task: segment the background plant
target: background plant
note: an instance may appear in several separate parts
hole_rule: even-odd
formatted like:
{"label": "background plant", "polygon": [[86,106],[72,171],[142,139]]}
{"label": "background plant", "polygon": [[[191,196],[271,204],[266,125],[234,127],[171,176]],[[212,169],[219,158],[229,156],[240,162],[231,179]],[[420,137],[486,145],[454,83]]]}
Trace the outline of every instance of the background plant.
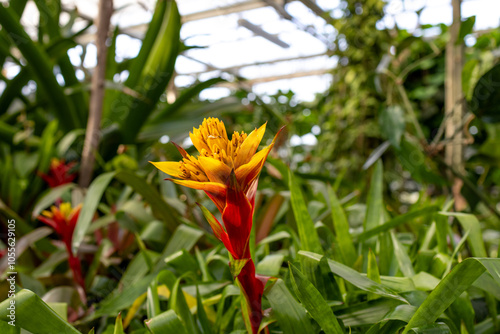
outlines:
{"label": "background plant", "polygon": [[[0,215],[3,222],[15,218],[18,236],[17,324],[31,333],[109,333],[237,333],[245,330],[237,287],[233,284],[228,253],[210,231],[196,201],[215,213],[217,208],[200,193],[167,183],[146,161],[181,159],[173,145],[158,140],[165,135],[177,143],[207,115],[223,118],[228,129],[250,131],[267,120],[270,134],[287,125],[260,177],[250,248],[259,274],[273,277],[264,293],[265,325],[273,333],[389,333],[408,332],[495,333],[499,331],[500,267],[498,260],[499,220],[495,213],[498,196],[498,90],[494,90],[499,74],[495,56],[500,38],[498,30],[471,36],[471,20],[464,21],[462,39],[476,38],[467,50],[462,82],[469,113],[464,121],[472,139],[467,146],[464,178],[470,182],[461,190],[469,205],[464,212],[453,212],[447,170],[441,160],[444,83],[444,57],[447,26],[423,26],[420,30],[437,32],[432,38],[424,38],[400,29],[375,29],[385,10],[383,1],[345,2],[343,18],[334,20],[337,47],[332,56],[339,59],[331,89],[311,103],[297,103],[293,92],[280,92],[267,103],[243,90],[217,102],[199,101],[198,92],[222,80],[212,79],[183,90],[175,102],[167,104],[165,93],[176,57],[185,48],[178,37],[179,18],[173,2],[159,2],[137,58],[116,62],[113,48],[119,29],[110,36],[101,140],[92,182],[86,190],[71,182],[51,189],[36,172],[47,173],[53,156],[76,164],[73,171],[78,171],[87,117],[91,72],[83,67],[84,79],[77,79],[77,70],[69,61],[67,50],[77,45],[80,32],[59,25],[60,5],[59,1],[35,1],[42,18],[37,39],[30,38],[18,22],[27,1],[16,1],[0,8],[0,61],[18,64],[21,71],[13,78],[0,77],[7,84],[0,98]],[[63,243],[35,217],[58,200],[83,205],[73,236],[73,247],[85,272],[86,303],[77,295]],[[321,145],[289,145],[291,136],[313,135]],[[19,333],[0,320],[0,333]],[[5,278],[6,259],[2,256],[0,267]],[[2,279],[0,290],[5,294],[9,285]],[[118,79],[125,70],[130,72],[126,80]],[[5,300],[0,307],[1,317],[5,317]],[[272,136],[265,136],[262,143],[269,143]]]}

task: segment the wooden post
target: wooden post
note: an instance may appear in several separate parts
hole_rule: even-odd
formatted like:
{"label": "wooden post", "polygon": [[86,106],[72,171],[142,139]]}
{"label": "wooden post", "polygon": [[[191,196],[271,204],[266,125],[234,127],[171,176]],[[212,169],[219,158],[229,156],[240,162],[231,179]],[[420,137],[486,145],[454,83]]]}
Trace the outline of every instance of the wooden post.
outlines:
{"label": "wooden post", "polygon": [[95,160],[95,156],[100,138],[100,128],[105,90],[105,78],[107,54],[107,50],[106,41],[109,35],[110,19],[113,12],[113,0],[99,0],[99,11],[96,25],[97,27],[96,39],[97,57],[97,64],[93,73],[91,85],[91,95],[89,113],[83,150],[82,155],[79,182],[80,187],[87,187],[90,183],[92,176]]}
{"label": "wooden post", "polygon": [[[446,47],[446,59],[445,98],[445,112],[446,124],[445,135],[447,142],[445,149],[445,160],[448,165],[453,166],[461,172],[464,173],[463,158],[463,135],[462,122],[464,111],[462,87],[462,73],[464,53],[463,41],[457,41],[461,23],[461,0],[452,0],[453,14],[453,22],[450,28],[450,38]],[[460,211],[465,208],[466,202],[460,193],[463,183],[460,179],[454,177],[452,190],[455,201],[455,208]]]}

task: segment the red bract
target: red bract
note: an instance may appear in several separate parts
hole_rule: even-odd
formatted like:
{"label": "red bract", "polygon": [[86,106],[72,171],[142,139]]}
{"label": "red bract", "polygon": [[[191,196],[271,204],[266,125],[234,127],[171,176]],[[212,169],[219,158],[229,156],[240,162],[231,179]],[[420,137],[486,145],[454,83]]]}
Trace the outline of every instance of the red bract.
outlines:
{"label": "red bract", "polygon": [[49,187],[53,188],[64,184],[71,183],[76,177],[76,173],[71,173],[69,172],[75,165],[74,161],[66,164],[63,160],[53,158],[48,172],[47,174],[43,173],[38,173],[49,185]]}
{"label": "red bract", "polygon": [[50,211],[43,211],[41,215],[38,216],[38,219],[54,229],[64,243],[68,254],[68,261],[75,280],[83,289],[85,289],[85,285],[81,269],[81,265],[79,259],[72,253],[72,242],[73,234],[79,215],[81,209],[81,205],[77,206],[73,210],[70,203],[61,203],[59,207],[53,206],[51,207]]}
{"label": "red bract", "polygon": [[234,132],[233,137],[229,140],[223,123],[217,119],[210,118],[205,120],[199,129],[194,129],[190,136],[193,143],[200,153],[198,157],[191,156],[181,148],[176,145],[183,158],[182,162],[157,162],[153,163],[157,168],[178,179],[168,179],[178,184],[205,191],[215,204],[221,213],[224,226],[205,208],[200,205],[216,236],[224,245],[231,255],[232,259],[230,264],[235,278],[245,299],[243,310],[246,325],[249,332],[257,334],[262,320],[261,300],[267,278],[256,276],[255,267],[250,254],[249,242],[253,219],[255,195],[260,172],[268,155],[274,144],[279,132],[270,145],[258,152],[257,149],[265,131],[265,124],[249,134]]}

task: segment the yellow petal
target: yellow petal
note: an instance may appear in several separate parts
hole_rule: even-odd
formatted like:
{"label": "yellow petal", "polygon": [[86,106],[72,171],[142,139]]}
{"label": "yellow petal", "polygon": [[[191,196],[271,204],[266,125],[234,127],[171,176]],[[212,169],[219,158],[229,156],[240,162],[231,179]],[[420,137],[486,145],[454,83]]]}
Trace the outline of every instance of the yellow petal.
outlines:
{"label": "yellow petal", "polygon": [[201,153],[203,149],[207,150],[211,155],[212,151],[211,150],[206,143],[200,130],[193,128],[193,132],[189,134],[191,140],[193,144],[200,153]]}
{"label": "yellow petal", "polygon": [[258,129],[256,129],[250,133],[241,145],[237,151],[237,155],[234,163],[234,167],[237,168],[244,164],[248,162],[255,153],[262,139],[266,129],[266,122]]}
{"label": "yellow petal", "polygon": [[72,210],[71,205],[69,202],[64,202],[66,203],[61,203],[59,207],[59,210],[63,216],[63,217],[68,218]]}
{"label": "yellow petal", "polygon": [[47,218],[51,218],[53,217],[53,213],[49,211],[45,210],[44,209],[41,213],[41,215],[47,217]]}
{"label": "yellow petal", "polygon": [[158,169],[167,174],[171,176],[180,178],[181,176],[180,162],[172,162],[168,161],[164,162],[149,162],[152,164]]}
{"label": "yellow petal", "polygon": [[228,177],[231,171],[230,167],[221,161],[211,157],[199,156],[198,159],[205,173],[211,182],[216,182],[220,183],[225,184]]}
{"label": "yellow petal", "polygon": [[225,185],[219,183],[213,182],[203,182],[188,180],[184,180],[172,179],[168,178],[168,180],[180,185],[185,186],[189,188],[200,190],[208,191],[208,192],[216,194],[225,194]]}
{"label": "yellow petal", "polygon": [[253,180],[258,176],[269,153],[273,147],[276,140],[284,127],[282,127],[276,134],[271,144],[257,153],[253,155],[249,162],[237,168],[235,172],[238,182],[246,191],[250,185]]}
{"label": "yellow petal", "polygon": [[235,173],[237,178],[238,182],[245,191],[253,179],[258,176],[268,155],[274,144],[273,143],[260,151],[254,155],[252,157],[248,163],[243,165],[236,169]]}
{"label": "yellow petal", "polygon": [[219,183],[213,182],[201,182],[188,180],[167,179],[177,184],[185,186],[193,189],[204,190],[217,207],[222,214],[225,205],[226,197],[226,186]]}

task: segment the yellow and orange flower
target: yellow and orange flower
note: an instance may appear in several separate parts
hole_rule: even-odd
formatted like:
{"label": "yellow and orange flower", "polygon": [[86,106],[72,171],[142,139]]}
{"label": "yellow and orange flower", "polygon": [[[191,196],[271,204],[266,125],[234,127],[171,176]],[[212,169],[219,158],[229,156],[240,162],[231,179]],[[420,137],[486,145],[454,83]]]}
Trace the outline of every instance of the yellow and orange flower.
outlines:
{"label": "yellow and orange flower", "polygon": [[230,175],[234,172],[237,182],[253,206],[258,177],[265,161],[279,133],[275,137],[271,144],[258,152],[256,152],[265,132],[266,124],[248,134],[234,131],[230,141],[223,122],[215,118],[204,119],[202,124],[198,129],[194,128],[189,137],[199,153],[198,157],[191,156],[182,148],[176,145],[183,158],[181,162],[152,162],[158,169],[174,177],[171,181],[190,188],[204,190],[214,202],[222,214],[226,201],[226,191]]}
{"label": "yellow and orange flower", "polygon": [[75,229],[81,209],[81,204],[74,208],[73,209],[70,203],[61,203],[58,207],[54,206],[51,206],[50,210],[44,210],[37,218],[39,220],[53,228],[65,244],[68,255],[68,261],[75,280],[85,291],[85,285],[82,273],[80,261],[77,256],[73,253],[71,248],[72,246],[73,233]]}
{"label": "yellow and orange flower", "polygon": [[224,227],[220,223],[207,209],[199,205],[218,239],[222,242],[234,260],[244,264],[240,271],[233,273],[242,290],[245,302],[243,307],[247,309],[248,316],[245,322],[250,333],[257,334],[262,318],[261,304],[262,296],[267,279],[255,274],[255,266],[251,258],[249,243],[253,217],[255,196],[259,175],[265,161],[276,140],[278,133],[271,144],[258,152],[256,152],[266,130],[266,123],[249,134],[234,132],[231,139],[229,139],[223,122],[215,118],[209,118],[204,120],[202,124],[198,129],[194,128],[190,136],[193,143],[199,153],[198,157],[191,156],[183,149],[176,145],[183,158],[181,162],[151,162],[160,170],[174,177],[171,181],[190,188],[204,190],[213,201],[221,213]]}

